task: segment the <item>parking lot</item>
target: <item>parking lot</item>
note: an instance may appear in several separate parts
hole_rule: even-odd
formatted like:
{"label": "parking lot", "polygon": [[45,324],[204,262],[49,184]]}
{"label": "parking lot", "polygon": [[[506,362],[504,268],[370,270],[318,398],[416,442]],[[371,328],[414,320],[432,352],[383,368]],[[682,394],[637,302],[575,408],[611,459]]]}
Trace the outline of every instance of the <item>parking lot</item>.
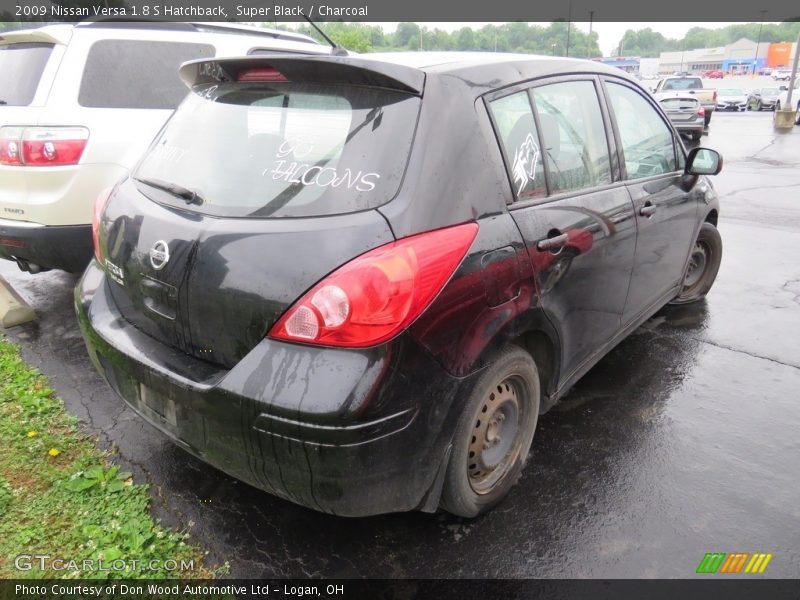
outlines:
{"label": "parking lot", "polygon": [[[128,409],[105,385],[88,360],[73,312],[71,291],[77,279],[57,271],[31,276],[2,260],[0,272],[37,311],[40,321],[5,332],[22,347],[25,358],[47,375],[67,406],[137,480],[151,482],[155,513],[169,526],[191,528],[193,542],[209,550],[209,564],[229,562],[232,577],[691,577],[706,552],[773,552],[766,577],[796,577],[800,563],[796,524],[800,521],[800,404],[797,400],[800,387],[800,261],[800,129],[780,136],[772,130],[772,113],[715,114],[702,144],[721,151],[726,165],[714,183],[721,196],[724,255],[718,280],[704,304],[664,309],[607,356],[539,423],[531,463],[509,498],[491,513],[475,521],[416,513],[352,520],[320,514],[278,499],[236,481],[178,449]],[[768,78],[714,81],[717,86],[757,87],[775,84]]]}

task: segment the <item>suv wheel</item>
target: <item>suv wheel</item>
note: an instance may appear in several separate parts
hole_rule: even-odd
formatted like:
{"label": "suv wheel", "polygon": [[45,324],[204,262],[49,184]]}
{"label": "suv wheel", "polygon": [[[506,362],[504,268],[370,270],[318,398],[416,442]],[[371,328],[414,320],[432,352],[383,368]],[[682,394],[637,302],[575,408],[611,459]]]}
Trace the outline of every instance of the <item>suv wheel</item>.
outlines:
{"label": "suv wheel", "polygon": [[517,481],[528,456],[538,417],[540,401],[540,387],[537,367],[530,354],[516,346],[508,346],[493,364],[481,374],[469,397],[455,431],[452,451],[447,470],[442,495],[442,507],[452,514],[463,517],[474,517],[487,511],[503,499]]}
{"label": "suv wheel", "polygon": [[722,253],[722,239],[717,229],[712,223],[703,223],[699,234],[692,251],[684,277],[683,287],[679,295],[670,304],[684,304],[697,301],[704,298],[713,285],[719,269]]}

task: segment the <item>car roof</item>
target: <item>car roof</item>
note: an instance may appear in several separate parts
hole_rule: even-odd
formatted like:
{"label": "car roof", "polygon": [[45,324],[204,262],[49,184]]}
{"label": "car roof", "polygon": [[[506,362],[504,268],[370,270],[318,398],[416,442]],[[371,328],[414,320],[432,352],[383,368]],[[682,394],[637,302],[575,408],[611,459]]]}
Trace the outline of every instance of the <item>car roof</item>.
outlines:
{"label": "car roof", "polygon": [[0,42],[34,41],[38,40],[67,45],[75,30],[118,30],[122,29],[133,30],[137,29],[165,31],[188,32],[229,35],[245,35],[262,37],[266,40],[279,40],[320,45],[316,40],[304,34],[294,32],[233,23],[213,22],[169,22],[150,20],[127,21],[111,19],[98,19],[69,24],[48,25],[36,28],[0,32]]}

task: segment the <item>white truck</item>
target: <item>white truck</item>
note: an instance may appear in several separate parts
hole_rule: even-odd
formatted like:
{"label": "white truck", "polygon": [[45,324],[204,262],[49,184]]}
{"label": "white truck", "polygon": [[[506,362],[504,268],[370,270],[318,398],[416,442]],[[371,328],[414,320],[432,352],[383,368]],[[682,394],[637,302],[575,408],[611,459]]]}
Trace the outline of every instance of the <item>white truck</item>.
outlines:
{"label": "white truck", "polygon": [[714,89],[704,88],[701,77],[691,76],[675,76],[661,79],[658,83],[653,93],[657,100],[673,97],[680,97],[689,94],[699,100],[705,112],[705,126],[708,127],[717,101],[717,91]]}

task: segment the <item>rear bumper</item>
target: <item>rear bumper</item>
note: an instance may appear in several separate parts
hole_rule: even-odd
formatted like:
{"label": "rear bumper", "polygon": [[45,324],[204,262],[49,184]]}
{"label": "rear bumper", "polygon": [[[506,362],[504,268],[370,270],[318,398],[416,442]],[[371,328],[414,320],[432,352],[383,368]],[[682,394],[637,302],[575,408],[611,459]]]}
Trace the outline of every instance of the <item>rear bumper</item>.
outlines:
{"label": "rear bumper", "polygon": [[76,312],[92,361],[111,387],[142,417],[194,455],[234,477],[283,498],[317,510],[345,516],[361,516],[420,508],[433,509],[438,503],[438,477],[459,411],[455,399],[469,382],[451,377],[409,337],[405,335],[378,349],[348,350],[308,347],[265,339],[229,372],[183,354],[138,331],[119,316],[107,293],[107,278],[96,262],[92,262],[75,290]]}
{"label": "rear bumper", "polygon": [[45,268],[54,268],[77,273],[82,272],[88,264],[93,254],[91,225],[47,226],[31,222],[0,219],[0,258],[11,260],[21,259]]}

